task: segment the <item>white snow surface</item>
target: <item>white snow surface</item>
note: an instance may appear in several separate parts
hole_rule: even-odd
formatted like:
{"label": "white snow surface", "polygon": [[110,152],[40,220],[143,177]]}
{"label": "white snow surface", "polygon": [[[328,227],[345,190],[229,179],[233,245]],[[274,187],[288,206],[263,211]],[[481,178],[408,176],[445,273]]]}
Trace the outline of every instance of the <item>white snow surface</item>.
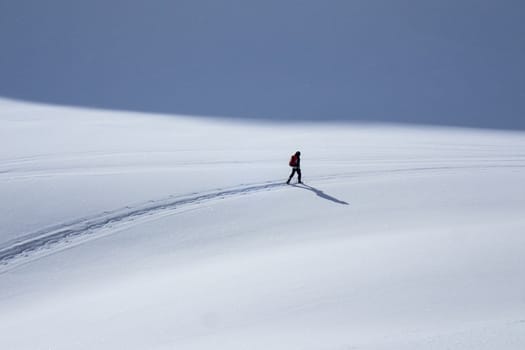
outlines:
{"label": "white snow surface", "polygon": [[[525,133],[518,132],[392,125],[261,123],[48,106],[2,99],[0,105],[0,349],[495,349],[525,349]],[[301,150],[304,186],[283,184],[289,174],[288,157],[297,150]]]}

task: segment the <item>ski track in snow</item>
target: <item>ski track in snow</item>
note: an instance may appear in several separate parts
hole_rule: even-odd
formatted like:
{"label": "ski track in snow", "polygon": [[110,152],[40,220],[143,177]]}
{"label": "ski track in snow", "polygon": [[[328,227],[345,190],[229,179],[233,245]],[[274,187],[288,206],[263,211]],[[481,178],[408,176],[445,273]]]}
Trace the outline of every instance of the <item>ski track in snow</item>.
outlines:
{"label": "ski track in snow", "polygon": [[[230,188],[179,196],[172,195],[166,198],[155,200],[150,200],[134,206],[128,206],[112,211],[106,211],[100,214],[53,226],[28,234],[0,245],[0,274],[8,271],[15,267],[96,238],[118,231],[123,228],[138,224],[146,220],[150,221],[158,217],[172,214],[192,205],[197,205],[202,203],[261,192],[274,190],[287,187],[283,181],[271,181],[263,183],[242,185]],[[503,168],[525,168],[525,164],[505,164],[505,161],[458,166],[428,166],[380,170],[370,170],[320,176],[309,179],[318,182],[385,175],[426,173],[431,172],[447,172],[459,170],[473,170]]]}
{"label": "ski track in snow", "polygon": [[225,189],[219,189],[210,192],[198,193],[182,196],[171,196],[167,198],[158,200],[151,200],[135,207],[128,206],[114,211],[106,211],[101,214],[58,225],[26,235],[0,246],[0,273],[7,271],[11,268],[45,255],[71,247],[91,239],[98,237],[95,233],[109,230],[114,233],[129,223],[138,223],[140,219],[151,219],[157,215],[163,215],[193,204],[198,204],[215,200],[220,200],[230,197],[239,196],[286,186],[281,182],[268,182],[263,184],[254,184]]}

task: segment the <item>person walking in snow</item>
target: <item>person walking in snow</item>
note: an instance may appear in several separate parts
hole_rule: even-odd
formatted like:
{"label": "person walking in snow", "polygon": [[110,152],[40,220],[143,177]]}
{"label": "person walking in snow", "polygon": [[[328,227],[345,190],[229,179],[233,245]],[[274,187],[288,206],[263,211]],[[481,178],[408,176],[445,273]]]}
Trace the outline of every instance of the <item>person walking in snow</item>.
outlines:
{"label": "person walking in snow", "polygon": [[297,171],[298,177],[298,183],[302,183],[301,178],[300,160],[300,156],[301,154],[298,150],[293,156],[292,154],[289,164],[292,168],[292,172],[289,177],[286,183],[289,184],[291,180]]}

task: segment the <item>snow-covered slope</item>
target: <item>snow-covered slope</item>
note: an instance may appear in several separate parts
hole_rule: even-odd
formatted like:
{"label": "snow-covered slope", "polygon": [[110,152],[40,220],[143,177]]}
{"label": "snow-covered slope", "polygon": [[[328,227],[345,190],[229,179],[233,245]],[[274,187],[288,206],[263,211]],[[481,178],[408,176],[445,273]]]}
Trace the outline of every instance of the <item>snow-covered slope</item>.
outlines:
{"label": "snow-covered slope", "polygon": [[[520,133],[444,128],[395,127],[390,125],[249,123],[56,107],[0,100],[0,348],[5,349],[269,349],[522,349],[525,345],[525,235],[525,135]],[[301,149],[305,186],[283,184],[288,174],[288,157]]]}

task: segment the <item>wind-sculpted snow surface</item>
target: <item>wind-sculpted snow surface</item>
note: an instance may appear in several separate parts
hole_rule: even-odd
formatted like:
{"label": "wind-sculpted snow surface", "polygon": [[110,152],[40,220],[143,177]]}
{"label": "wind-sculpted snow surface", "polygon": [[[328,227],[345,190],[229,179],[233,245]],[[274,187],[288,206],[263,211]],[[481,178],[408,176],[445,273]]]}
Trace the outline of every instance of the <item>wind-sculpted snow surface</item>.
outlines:
{"label": "wind-sculpted snow surface", "polygon": [[[523,133],[441,128],[394,127],[386,125],[247,124],[210,120],[64,108],[0,101],[0,349],[381,349],[523,349],[525,345],[525,281],[523,277],[525,237],[525,137]],[[289,174],[288,157],[296,150],[301,150],[304,185],[284,185]]]}

